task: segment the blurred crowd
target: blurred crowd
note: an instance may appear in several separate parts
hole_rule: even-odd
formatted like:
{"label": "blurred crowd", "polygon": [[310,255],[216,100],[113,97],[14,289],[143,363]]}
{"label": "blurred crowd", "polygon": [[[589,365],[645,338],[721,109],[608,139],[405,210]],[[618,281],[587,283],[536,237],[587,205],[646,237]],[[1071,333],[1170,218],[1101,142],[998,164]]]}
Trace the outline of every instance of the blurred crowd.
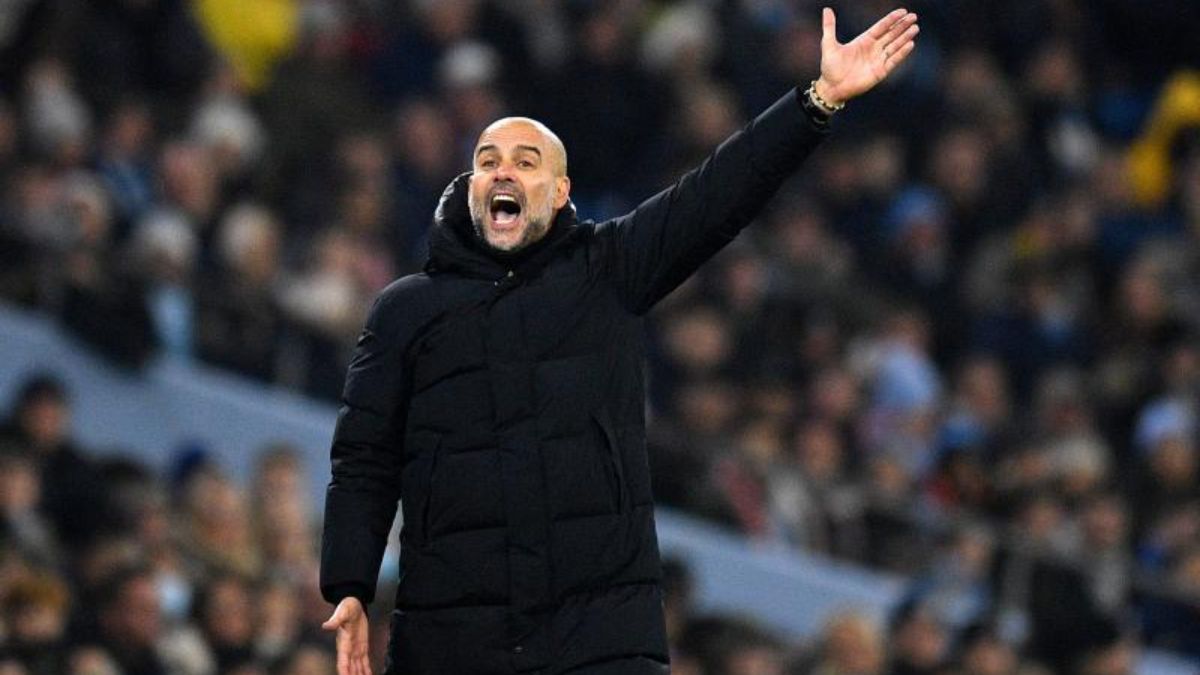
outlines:
{"label": "blurred crowd", "polygon": [[[834,135],[744,235],[650,317],[650,450],[657,500],[732,525],[764,546],[792,545],[913,578],[903,608],[885,627],[847,613],[801,653],[747,623],[672,613],[679,673],[936,673],[1123,672],[1139,644],[1200,657],[1200,47],[1200,5],[1186,0],[919,0],[920,45],[902,72],[837,116]],[[206,363],[332,400],[372,295],[398,275],[421,270],[427,226],[443,186],[465,168],[478,131],[502,114],[533,115],[557,131],[568,147],[574,201],[585,218],[616,216],[661,188],[791,86],[804,85],[819,71],[820,3],[803,0],[254,0],[16,0],[0,7],[0,299],[51,313],[99,353],[134,370],[156,357]],[[98,464],[73,447],[38,401],[64,400],[52,382],[33,383],[12,413],[12,448],[0,455],[5,530],[2,638],[9,646],[50,633],[105,647],[50,653],[83,664],[115,657],[130,674],[149,638],[233,672],[322,672],[328,655],[309,638],[324,610],[312,596],[312,530],[293,452],[265,448],[259,474],[245,487],[209,464],[183,461],[169,477],[130,463]],[[895,2],[835,2],[842,40],[855,35]],[[250,604],[265,618],[250,624],[230,618]]]}
{"label": "blurred crowd", "polygon": [[0,674],[9,675],[329,675],[333,669],[332,643],[319,627],[330,613],[317,588],[317,534],[302,454],[283,444],[261,449],[253,476],[242,482],[229,475],[200,448],[186,449],[174,458],[166,475],[159,475],[122,452],[99,455],[79,446],[71,434],[72,409],[69,391],[55,378],[38,374],[25,381],[0,431]]}

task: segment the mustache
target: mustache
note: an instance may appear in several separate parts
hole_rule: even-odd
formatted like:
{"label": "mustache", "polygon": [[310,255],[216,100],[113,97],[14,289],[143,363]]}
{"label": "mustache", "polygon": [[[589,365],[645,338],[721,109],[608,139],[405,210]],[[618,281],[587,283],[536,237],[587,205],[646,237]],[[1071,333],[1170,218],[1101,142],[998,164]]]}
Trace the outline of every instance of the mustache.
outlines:
{"label": "mustache", "polygon": [[505,181],[493,185],[488,191],[485,198],[485,203],[490,205],[493,198],[498,194],[507,194],[513,196],[523,208],[526,206],[526,193],[518,183]]}

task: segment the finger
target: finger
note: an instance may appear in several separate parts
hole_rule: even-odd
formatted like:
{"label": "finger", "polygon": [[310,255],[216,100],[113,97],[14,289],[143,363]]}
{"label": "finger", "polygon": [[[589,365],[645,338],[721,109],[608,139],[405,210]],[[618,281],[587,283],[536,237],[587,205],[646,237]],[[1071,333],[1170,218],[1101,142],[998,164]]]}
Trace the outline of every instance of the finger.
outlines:
{"label": "finger", "polygon": [[889,73],[901,64],[909,55],[915,47],[915,40],[906,43],[895,52],[890,55],[885,62],[885,67],[888,73]]}
{"label": "finger", "polygon": [[914,25],[907,30],[898,38],[890,43],[885,49],[886,54],[889,56],[896,53],[907,44],[911,43],[916,37],[919,32],[919,27]]}
{"label": "finger", "polygon": [[[916,26],[917,16],[915,13],[910,13],[901,20],[896,22],[878,42],[885,49],[893,43],[900,39],[910,30]],[[897,44],[893,46],[892,52],[900,46]]]}
{"label": "finger", "polygon": [[867,34],[870,37],[876,39],[882,38],[895,23],[907,14],[907,10],[903,9],[897,9],[884,16],[868,29]]}
{"label": "finger", "polygon": [[345,623],[346,618],[341,610],[340,606],[335,609],[328,620],[322,624],[322,628],[326,630],[335,631]]}
{"label": "finger", "polygon": [[343,643],[339,642],[337,649],[337,671],[338,675],[355,675],[352,671],[350,656]]}
{"label": "finger", "polygon": [[824,7],[822,13],[822,21],[823,25],[822,40],[822,46],[830,46],[837,43],[836,34],[836,18],[833,10],[828,7]]}

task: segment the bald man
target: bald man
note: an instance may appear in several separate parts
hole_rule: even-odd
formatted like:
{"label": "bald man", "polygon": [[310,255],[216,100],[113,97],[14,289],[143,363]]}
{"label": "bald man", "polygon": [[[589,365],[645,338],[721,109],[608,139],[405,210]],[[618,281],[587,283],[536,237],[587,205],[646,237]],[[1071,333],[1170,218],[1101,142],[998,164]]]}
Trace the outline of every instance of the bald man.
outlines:
{"label": "bald man", "polygon": [[828,131],[829,119],[846,101],[871,89],[909,55],[917,32],[916,15],[897,9],[848,44],[836,41],[833,11],[825,9],[820,76],[802,91],[794,89],[720,146],[702,165],[630,213],[606,222],[579,221],[571,202],[566,148],[551,130],[529,118],[502,118],[480,133],[471,170],[451,183],[436,210],[425,271],[394,282],[378,296],[355,348],[332,445],[332,476],[326,500],[321,573],[321,593],[336,607],[325,628],[336,632],[339,675],[369,674],[367,604],[373,599],[379,567],[397,505],[403,509],[400,577],[385,669],[390,675],[543,674],[635,675],[668,673],[658,551],[645,446],[642,317],[749,223]]}

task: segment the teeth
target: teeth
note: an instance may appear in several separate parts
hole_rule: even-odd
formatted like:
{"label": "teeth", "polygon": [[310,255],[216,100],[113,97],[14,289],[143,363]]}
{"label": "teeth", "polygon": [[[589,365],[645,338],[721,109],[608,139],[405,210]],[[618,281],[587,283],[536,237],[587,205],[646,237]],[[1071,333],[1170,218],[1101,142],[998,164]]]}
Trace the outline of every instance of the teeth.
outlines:
{"label": "teeth", "polygon": [[494,195],[492,202],[493,206],[502,202],[506,202],[516,204],[517,200],[513,196],[505,194]]}

